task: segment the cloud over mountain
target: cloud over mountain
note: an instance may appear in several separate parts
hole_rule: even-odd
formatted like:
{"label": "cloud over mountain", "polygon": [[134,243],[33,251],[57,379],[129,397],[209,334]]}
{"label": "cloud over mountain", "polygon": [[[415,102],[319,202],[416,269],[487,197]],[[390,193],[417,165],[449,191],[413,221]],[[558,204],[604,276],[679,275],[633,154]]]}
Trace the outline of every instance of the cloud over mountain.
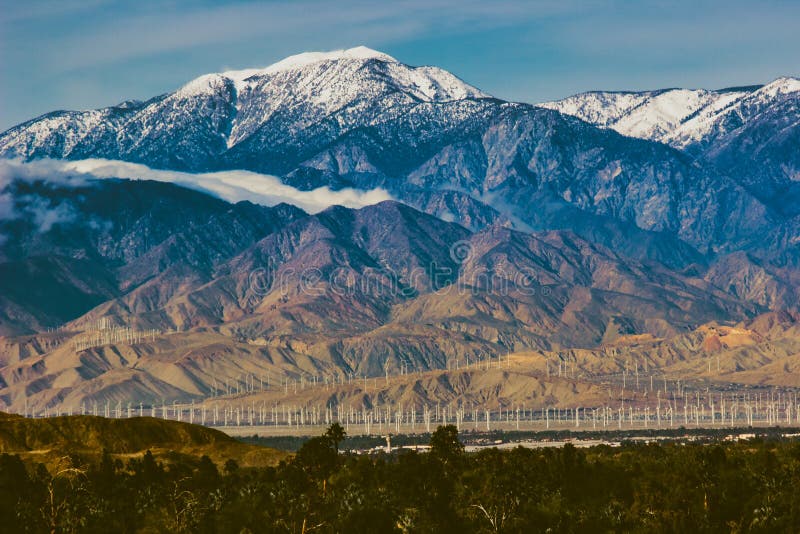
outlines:
{"label": "cloud over mountain", "polygon": [[[46,159],[22,163],[16,160],[0,160],[0,190],[12,179],[57,181],[65,184],[82,185],[89,179],[107,179],[114,178],[151,180],[176,184],[206,192],[230,202],[248,201],[267,206],[283,203],[292,204],[310,213],[317,213],[333,205],[357,208],[375,204],[392,198],[388,192],[381,188],[366,190],[347,188],[335,190],[325,186],[306,191],[282,183],[278,177],[247,171],[224,171],[208,173],[192,173],[152,169],[142,164],[103,159],[91,159],[72,161]],[[9,208],[0,196],[0,217],[12,215]]]}

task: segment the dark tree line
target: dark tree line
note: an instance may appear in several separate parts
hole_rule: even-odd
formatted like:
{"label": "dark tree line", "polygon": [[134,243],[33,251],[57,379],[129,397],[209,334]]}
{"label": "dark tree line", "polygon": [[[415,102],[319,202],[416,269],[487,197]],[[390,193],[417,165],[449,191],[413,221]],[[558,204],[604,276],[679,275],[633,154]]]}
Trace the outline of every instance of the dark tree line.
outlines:
{"label": "dark tree line", "polygon": [[350,455],[337,452],[345,433],[336,424],[322,436],[308,440],[291,460],[270,468],[240,468],[234,460],[218,467],[206,456],[197,459],[177,458],[161,463],[150,453],[124,462],[104,452],[101,460],[84,467],[78,459],[66,457],[57,469],[24,462],[16,455],[0,454],[0,530],[7,532],[174,533],[342,532],[347,533],[420,532],[440,533],[509,532],[800,532],[800,443],[756,440],[741,443],[699,444],[626,444],[621,447],[517,449],[505,451],[490,448],[474,454],[465,453],[454,426],[441,427],[432,435],[430,454],[405,451],[390,455]]}

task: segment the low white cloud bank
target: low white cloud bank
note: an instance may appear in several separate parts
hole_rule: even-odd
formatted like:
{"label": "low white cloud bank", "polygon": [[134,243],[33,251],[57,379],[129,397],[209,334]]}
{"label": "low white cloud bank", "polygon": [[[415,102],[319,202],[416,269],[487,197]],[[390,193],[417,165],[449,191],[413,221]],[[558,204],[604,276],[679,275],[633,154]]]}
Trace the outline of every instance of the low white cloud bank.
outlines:
{"label": "low white cloud bank", "polygon": [[150,180],[172,183],[208,193],[230,202],[248,201],[268,206],[284,203],[292,204],[309,213],[317,213],[333,205],[340,205],[351,208],[358,208],[393,199],[385,189],[360,190],[349,188],[333,190],[326,186],[308,191],[304,191],[282,183],[278,177],[241,170],[223,171],[207,173],[192,173],[153,169],[141,164],[102,159],[90,159],[73,161],[44,159],[27,162],[16,160],[0,160],[0,193],[11,180],[19,179],[31,181],[40,180],[77,185],[85,183],[87,179],[100,179],[117,178],[137,180]]}

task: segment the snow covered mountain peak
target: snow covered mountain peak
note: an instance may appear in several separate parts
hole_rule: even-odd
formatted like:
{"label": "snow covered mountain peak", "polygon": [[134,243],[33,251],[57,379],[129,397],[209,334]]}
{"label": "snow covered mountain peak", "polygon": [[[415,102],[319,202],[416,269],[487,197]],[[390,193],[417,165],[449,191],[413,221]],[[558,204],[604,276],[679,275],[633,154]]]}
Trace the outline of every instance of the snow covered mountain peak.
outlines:
{"label": "snow covered mountain peak", "polygon": [[204,74],[192,80],[176,91],[176,95],[184,97],[215,92],[229,80],[233,82],[237,90],[242,90],[248,85],[248,81],[256,78],[287,71],[304,68],[314,64],[332,61],[347,60],[363,61],[372,59],[376,59],[384,62],[399,63],[396,59],[384,53],[362,46],[326,52],[306,52],[290,56],[264,68],[251,68],[236,70],[230,70],[219,73]]}
{"label": "snow covered mountain peak", "polygon": [[780,95],[798,92],[800,92],[800,79],[792,77],[779,77],[757,91],[765,96],[774,97]]}
{"label": "snow covered mountain peak", "polygon": [[[288,57],[264,68],[251,68],[206,74],[192,80],[173,93],[172,97],[183,98],[195,96],[217,94],[231,82],[238,95],[253,90],[265,90],[265,78],[280,77],[284,80],[298,81],[302,78],[305,83],[299,84],[308,87],[310,83],[324,101],[329,93],[321,85],[336,86],[341,90],[344,84],[351,84],[355,87],[367,81],[374,86],[376,82],[390,84],[394,89],[408,94],[423,101],[437,101],[458,100],[466,98],[483,98],[491,96],[469,85],[445,70],[430,66],[412,67],[404,64],[387,54],[362,46],[326,52],[306,52]],[[378,60],[381,65],[374,67],[372,77],[358,71],[369,60]]]}
{"label": "snow covered mountain peak", "polygon": [[[278,142],[279,138],[290,137],[310,128],[326,128],[333,123],[346,130],[359,128],[394,118],[399,109],[411,109],[422,104],[438,105],[490,97],[445,70],[432,66],[411,67],[383,53],[361,46],[332,52],[309,52],[291,56],[265,68],[234,70],[201,75],[175,91],[144,102],[87,112],[56,112],[10,129],[0,137],[0,156],[28,159],[39,157],[72,158],[97,155],[102,145],[102,153],[115,159],[146,160],[164,167],[174,166],[176,148],[165,150],[163,140],[168,138],[187,147],[177,166],[181,168],[205,169],[239,144],[247,142],[240,150],[251,150],[247,146]],[[463,102],[463,109],[470,109],[471,103]]]}
{"label": "snow covered mountain peak", "polygon": [[248,79],[290,70],[303,68],[316,63],[343,60],[366,60],[375,59],[386,62],[398,63],[396,59],[389,55],[363,46],[358,46],[353,48],[322,52],[305,52],[287,57],[267,67],[224,71],[221,75],[234,81],[238,87],[244,85]]}
{"label": "snow covered mountain peak", "polygon": [[302,68],[311,64],[326,61],[349,60],[362,60],[377,59],[383,61],[397,63],[396,59],[384,53],[363,46],[326,52],[306,52],[287,57],[263,69],[249,69],[238,71],[229,71],[222,74],[233,79],[239,79],[243,76],[248,77],[255,75],[270,74],[291,69]]}

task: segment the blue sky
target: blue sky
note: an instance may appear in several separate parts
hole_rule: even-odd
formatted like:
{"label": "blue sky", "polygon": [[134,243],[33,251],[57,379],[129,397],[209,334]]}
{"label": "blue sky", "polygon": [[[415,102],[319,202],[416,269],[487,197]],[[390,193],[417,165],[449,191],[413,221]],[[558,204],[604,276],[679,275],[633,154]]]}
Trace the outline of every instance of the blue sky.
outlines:
{"label": "blue sky", "polygon": [[393,2],[333,1],[155,1],[119,2],[104,0],[0,0],[0,130],[53,109],[90,109],[130,99],[142,99],[175,89],[196,75],[233,68],[262,67],[294,53],[365,45],[385,52],[408,64],[436,64],[497,97],[534,103],[592,89],[643,89],[678,86],[715,88],[764,82],[781,75],[800,75],[800,42],[795,35],[800,23],[800,1],[729,1],[499,0],[402,0]]}

